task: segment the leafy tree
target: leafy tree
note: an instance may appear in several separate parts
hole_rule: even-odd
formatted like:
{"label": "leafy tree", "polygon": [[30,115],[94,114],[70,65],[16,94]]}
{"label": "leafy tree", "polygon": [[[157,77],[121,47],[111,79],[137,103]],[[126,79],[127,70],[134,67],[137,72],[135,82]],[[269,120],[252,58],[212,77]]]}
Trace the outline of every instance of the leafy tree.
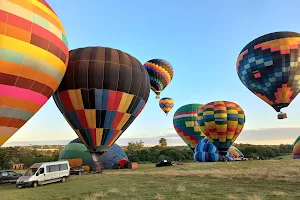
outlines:
{"label": "leafy tree", "polygon": [[160,146],[162,147],[166,147],[167,145],[167,140],[165,138],[161,138],[159,141]]}

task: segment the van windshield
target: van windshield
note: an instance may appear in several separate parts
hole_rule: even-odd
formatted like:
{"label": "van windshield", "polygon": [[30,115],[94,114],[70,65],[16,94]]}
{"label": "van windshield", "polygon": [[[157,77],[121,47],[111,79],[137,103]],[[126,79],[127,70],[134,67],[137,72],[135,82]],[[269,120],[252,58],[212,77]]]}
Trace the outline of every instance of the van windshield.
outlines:
{"label": "van windshield", "polygon": [[31,168],[27,170],[24,175],[27,176],[31,176],[35,174],[37,170],[37,168]]}

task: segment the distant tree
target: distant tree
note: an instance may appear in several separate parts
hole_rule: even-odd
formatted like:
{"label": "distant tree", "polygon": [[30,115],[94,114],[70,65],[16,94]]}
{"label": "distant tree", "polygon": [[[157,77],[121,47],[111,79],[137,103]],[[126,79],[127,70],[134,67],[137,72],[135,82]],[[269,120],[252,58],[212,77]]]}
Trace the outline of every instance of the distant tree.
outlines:
{"label": "distant tree", "polygon": [[167,140],[165,138],[161,138],[159,141],[160,146],[162,147],[166,147],[167,145]]}
{"label": "distant tree", "polygon": [[134,142],[136,143],[130,142],[128,142],[127,150],[128,149],[130,151],[138,150],[142,150],[144,147],[144,142],[140,140],[139,142]]}

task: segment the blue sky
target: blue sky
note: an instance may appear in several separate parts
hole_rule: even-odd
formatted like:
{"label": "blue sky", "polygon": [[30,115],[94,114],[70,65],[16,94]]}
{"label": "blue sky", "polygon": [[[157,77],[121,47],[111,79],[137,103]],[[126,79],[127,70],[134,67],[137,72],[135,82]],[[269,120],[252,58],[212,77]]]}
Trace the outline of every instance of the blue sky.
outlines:
{"label": "blue sky", "polygon": [[[250,92],[239,79],[236,72],[236,59],[242,48],[250,41],[264,34],[276,31],[291,31],[300,32],[299,17],[300,0],[281,1],[277,0],[227,1],[210,1],[188,0],[175,2],[168,0],[139,1],[135,0],[127,1],[112,0],[106,1],[93,0],[83,1],[65,0],[61,1],[53,0],[47,0],[60,18],[66,30],[70,49],[89,46],[104,46],[119,49],[130,54],[138,59],[143,63],[153,58],[160,58],[168,60],[172,65],[175,71],[173,80],[160,97],[172,97],[176,104],[167,118],[160,108],[152,90],[146,107],[141,114],[125,132],[121,138],[148,138],[174,134],[172,119],[174,113],[180,106],[190,103],[205,103],[216,100],[226,100],[238,103],[245,110],[246,118],[245,131],[241,133],[240,141],[246,142],[256,141],[256,143],[268,143],[274,139],[274,143],[287,142],[292,143],[299,133],[299,121],[300,101],[299,97],[292,102],[289,107],[284,109],[288,116],[286,120],[278,120],[275,110]],[[43,108],[20,130],[8,141],[67,140],[75,139],[76,135],[62,116],[51,98]],[[278,129],[280,133],[271,137],[275,128],[292,128],[297,129]],[[252,139],[254,129],[257,137]],[[286,137],[277,137],[281,134]]]}

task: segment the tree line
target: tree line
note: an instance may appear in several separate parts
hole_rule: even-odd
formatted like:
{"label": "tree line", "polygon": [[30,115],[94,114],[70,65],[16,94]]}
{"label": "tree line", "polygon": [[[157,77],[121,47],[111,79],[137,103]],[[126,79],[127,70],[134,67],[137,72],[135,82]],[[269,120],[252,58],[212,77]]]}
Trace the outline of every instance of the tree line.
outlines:
{"label": "tree line", "polygon": [[59,156],[60,150],[61,148],[55,151],[48,150],[39,150],[38,151],[39,147],[21,147],[15,146],[17,147],[12,147],[0,148],[0,169],[10,169],[12,163],[18,164],[20,163],[24,164],[24,168],[29,168],[32,164],[40,162],[46,162],[57,161]]}
{"label": "tree line", "polygon": [[[161,160],[175,161],[184,162],[192,161],[194,160],[193,156],[194,154],[192,150],[187,146],[167,146],[167,142],[165,138],[161,138],[159,141],[159,144],[153,147],[145,147],[143,140],[135,143],[129,142],[127,146],[123,148],[128,157],[131,162],[148,163],[155,163]],[[12,147],[0,148],[0,169],[9,169],[12,163],[23,163],[25,168],[29,167],[33,164],[39,162],[47,162],[54,161],[58,160],[59,155],[61,150],[62,150],[63,146],[49,146],[46,145],[42,146],[18,147]],[[291,154],[293,150],[293,145],[284,144],[278,145],[261,145],[239,144],[232,144],[236,147],[243,153],[245,157],[255,159],[270,159],[289,154]],[[56,150],[51,150],[55,148]]]}
{"label": "tree line", "polygon": [[[132,142],[128,143],[127,149],[125,151],[130,161],[134,162],[147,163],[153,163],[158,162],[165,159],[171,161],[180,161],[184,162],[189,161],[193,161],[194,159],[193,157],[194,153],[190,148],[186,146],[168,147],[167,143],[165,138],[161,138],[159,141],[159,145],[152,147],[144,147],[144,143],[142,141],[133,143]],[[287,155],[292,153],[293,149],[293,145],[286,144],[276,145],[262,145],[240,144],[236,144],[232,144],[237,148],[243,153],[246,158],[251,158],[255,160],[259,159],[263,160],[268,159],[272,159],[281,156]]]}

